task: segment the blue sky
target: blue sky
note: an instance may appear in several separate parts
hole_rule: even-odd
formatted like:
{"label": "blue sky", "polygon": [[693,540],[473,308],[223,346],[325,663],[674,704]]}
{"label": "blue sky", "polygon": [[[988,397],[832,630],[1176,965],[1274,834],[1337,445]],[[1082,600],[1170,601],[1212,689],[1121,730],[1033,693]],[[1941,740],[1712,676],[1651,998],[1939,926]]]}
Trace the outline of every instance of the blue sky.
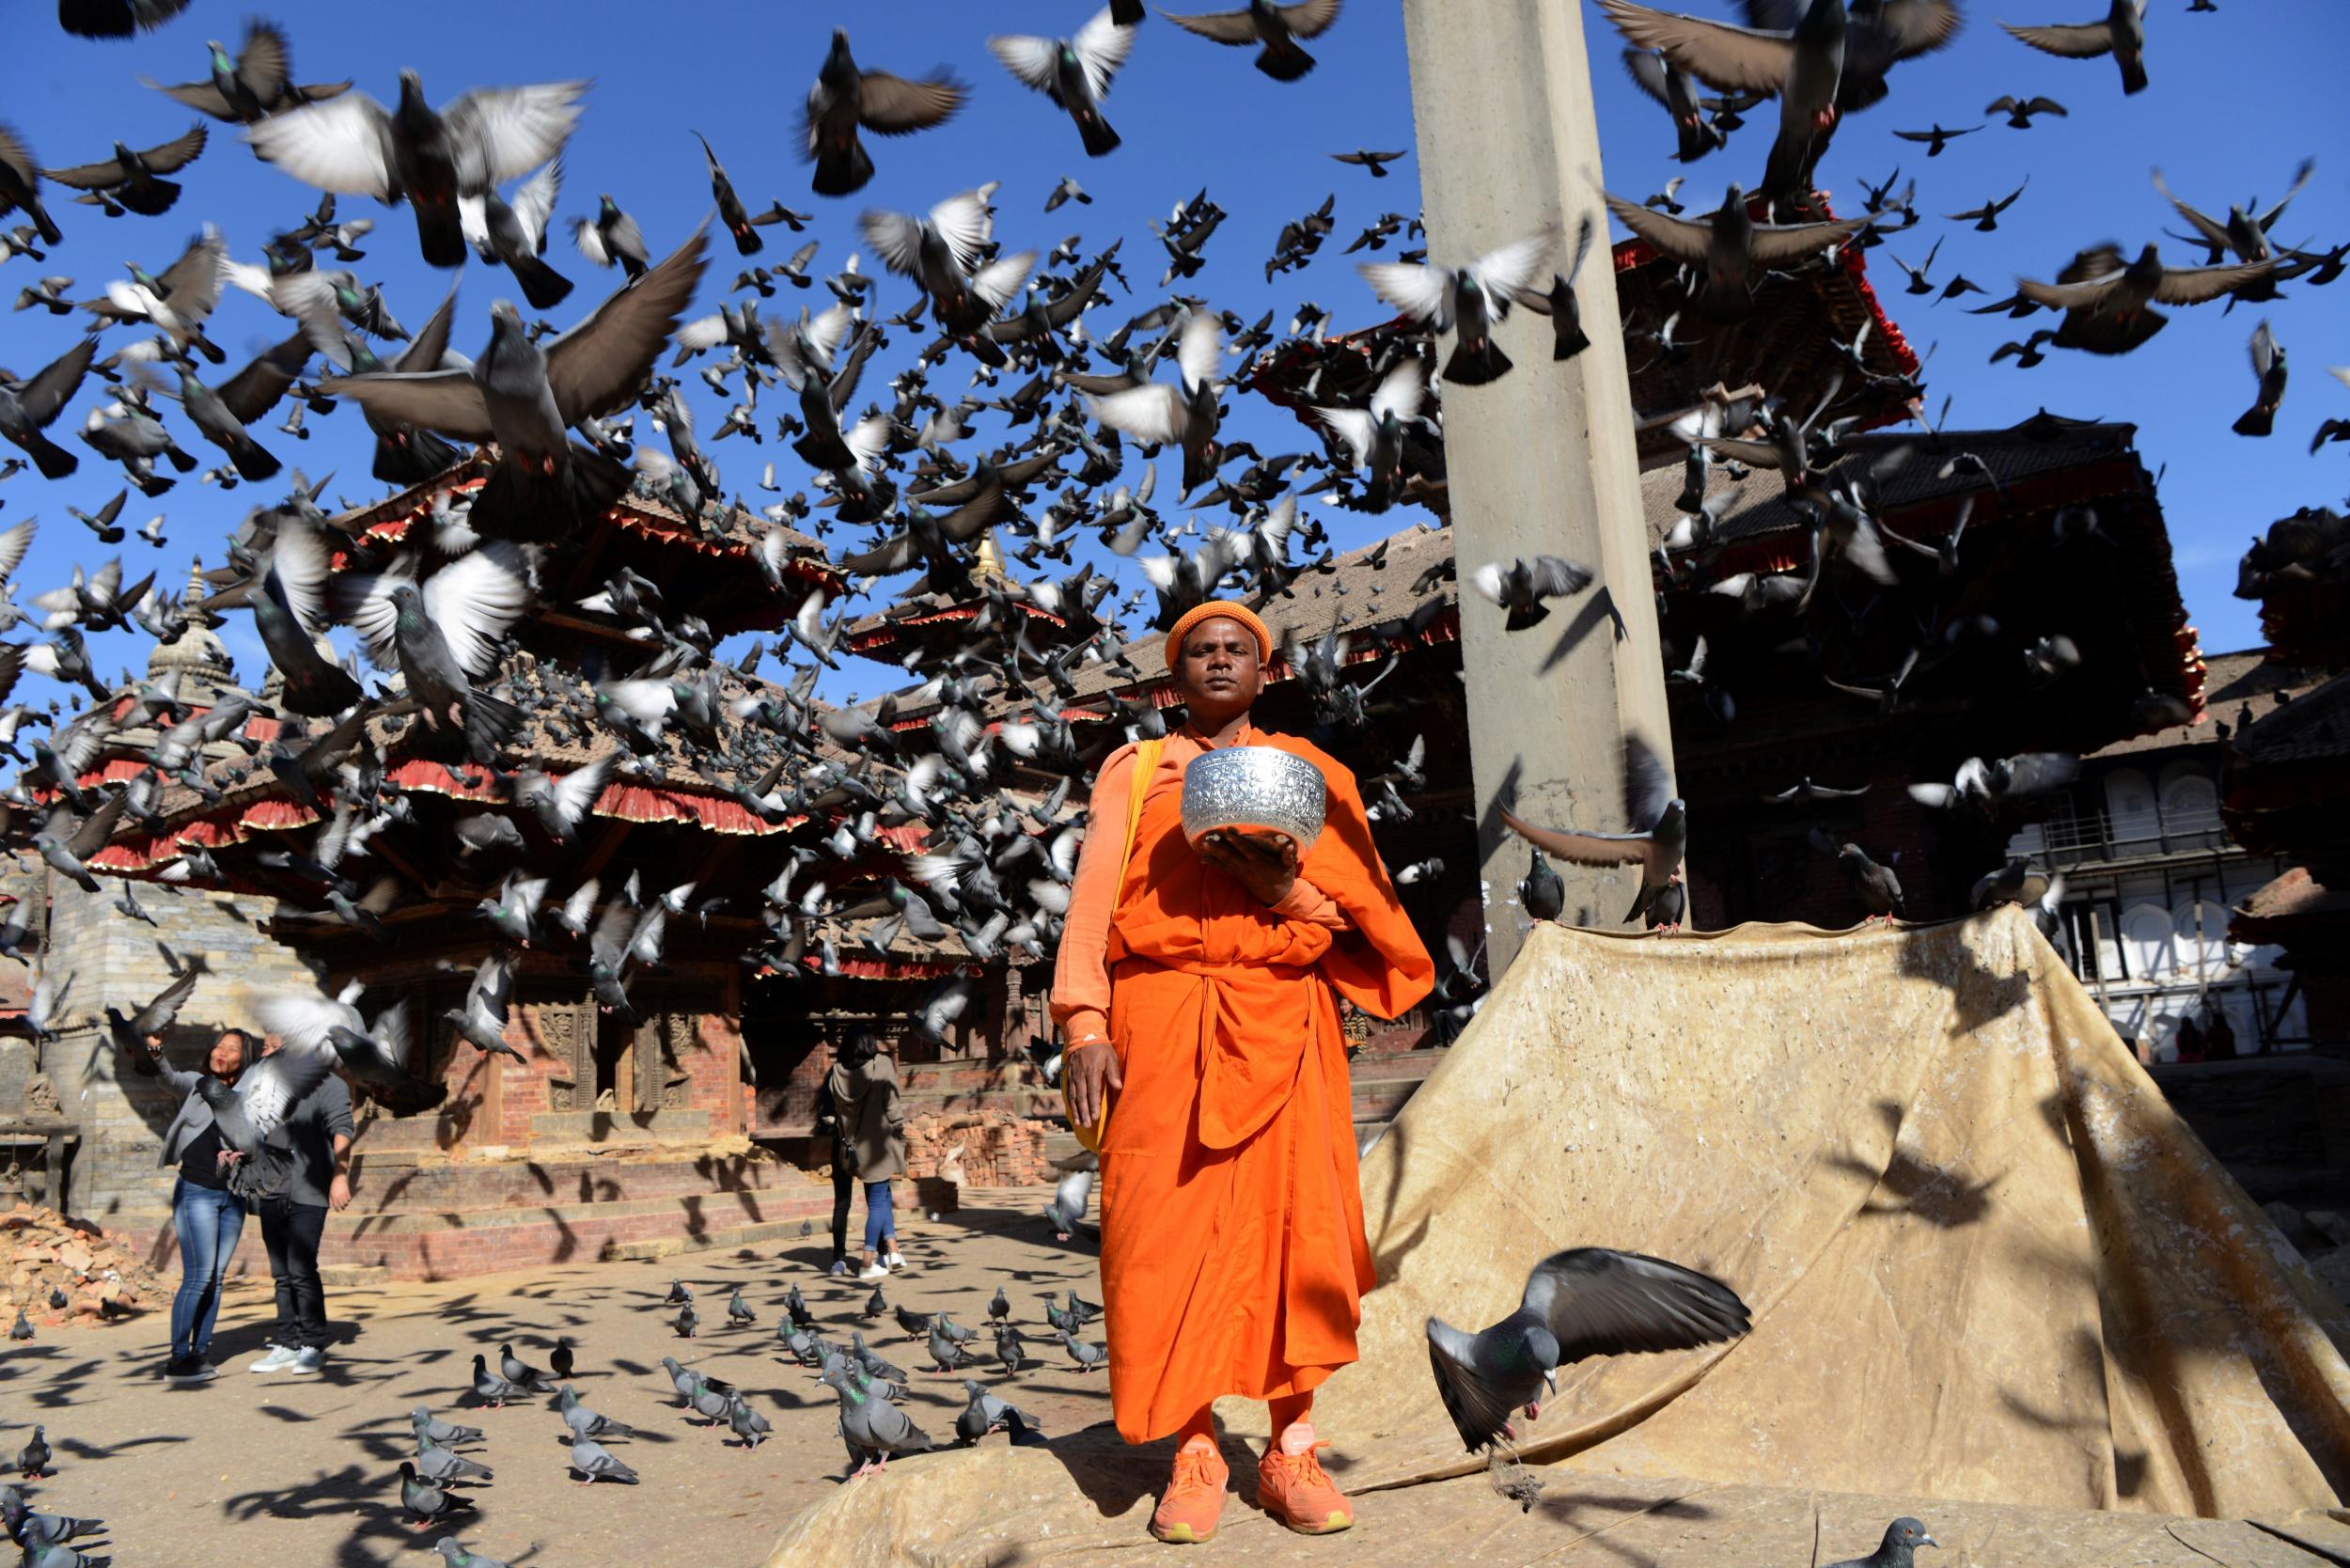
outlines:
{"label": "blue sky", "polygon": [[[1064,116],[1003,72],[983,46],[989,31],[1073,32],[1094,8],[1054,0],[975,6],[910,0],[866,8],[706,0],[666,8],[580,0],[561,8],[415,0],[397,8],[334,3],[280,8],[302,80],[347,77],[389,102],[400,67],[416,66],[436,102],[472,85],[593,77],[548,256],[579,288],[552,319],[569,325],[616,284],[571,248],[568,223],[607,191],[639,219],[657,256],[676,244],[711,207],[694,129],[707,133],[748,203],[812,210],[822,272],[860,247],[854,219],[868,205],[914,211],[985,180],[1000,180],[996,233],[1009,249],[1047,248],[1075,229],[1095,248],[1122,234],[1135,309],[1156,298],[1161,251],[1146,225],[1203,185],[1230,214],[1194,288],[1246,319],[1319,300],[1348,328],[1384,316],[1340,251],[1381,211],[1417,212],[1416,159],[1378,181],[1326,156],[1344,149],[1413,147],[1400,8],[1392,0],[1352,0],[1303,83],[1277,85],[1249,68],[1249,56],[1150,21],[1106,105],[1126,145],[1090,161]],[[2125,100],[2111,62],[2054,60],[2010,39],[1993,21],[2084,21],[2102,0],[2000,0],[1968,7],[1967,27],[1946,54],[1897,69],[1892,100],[1846,122],[1820,173],[1831,198],[1851,206],[1862,178],[1916,177],[1923,223],[1890,244],[1912,263],[1947,234],[1934,279],[1960,271],[2002,296],[2018,274],[2049,277],[2079,246],[2111,238],[2130,251],[2179,223],[2147,180],[2159,164],[2178,194],[2208,211],[2280,195],[2303,155],[2319,155],[2318,172],[2275,236],[2287,243],[2350,237],[2350,155],[2342,154],[2338,73],[2350,24],[2340,0],[2222,0],[2218,14],[2188,15],[2186,0],[2152,0],[2149,92]],[[2006,425],[2044,406],[2067,415],[2135,421],[2150,468],[2168,465],[2162,487],[2188,607],[2209,651],[2257,643],[2256,609],[2229,595],[2248,535],[2302,505],[2341,503],[2346,447],[2307,455],[2309,432],[2350,403],[2324,366],[2350,362],[2350,284],[2295,289],[2266,310],[2295,368],[2275,437],[2246,441],[2227,428],[2252,398],[2245,345],[2258,310],[2187,309],[2147,348],[2118,361],[2059,353],[2030,372],[1985,363],[1995,346],[2032,325],[1907,296],[1882,253],[1872,270],[1892,313],[1920,352],[1939,346],[1926,371],[1931,408],[1953,395],[1952,427]],[[206,37],[238,39],[245,8],[202,0],[158,34],[114,45],[70,39],[54,27],[46,0],[17,0],[21,24],[0,59],[0,113],[52,167],[170,139],[195,117],[139,83],[200,78]],[[242,259],[309,211],[316,194],[251,156],[233,127],[217,126],[177,209],[164,217],[108,220],[50,188],[67,240],[40,265],[20,256],[0,266],[0,296],[57,273],[90,298],[132,259],[159,270],[210,219]],[[835,23],[847,23],[865,64],[916,74],[944,64],[976,87],[964,115],[939,132],[871,143],[880,176],[847,200],[814,197],[791,145],[798,109]],[[1776,110],[1762,108],[1729,148],[1687,169],[1670,162],[1670,125],[1624,78],[1613,29],[1586,3],[1608,186],[1637,200],[1680,172],[1701,212],[1731,180],[1756,180]],[[42,535],[19,578],[20,603],[105,554],[63,509],[94,510],[119,487],[116,473],[70,436],[103,390],[93,377],[53,432],[85,459],[79,475],[51,485],[28,471],[0,486],[0,526],[38,512]],[[120,546],[133,576],[156,563],[176,585],[196,552],[217,562],[225,536],[278,484],[223,493],[188,480],[150,504],[133,493],[123,521],[167,513],[167,547]],[[449,278],[421,263],[408,212],[345,197],[342,215],[378,219],[358,271],[412,327],[431,312]],[[337,472],[328,497],[372,498],[365,430],[346,411],[298,442],[268,427],[256,431],[290,467]],[[2051,95],[2073,111],[2019,133],[1996,121],[1931,161],[1892,130],[1984,123],[1980,106],[2002,93]],[[1336,193],[1338,228],[1309,268],[1265,282],[1262,266],[1281,225]],[[34,311],[0,314],[0,362],[24,375],[72,343],[76,324]],[[771,439],[760,448],[733,438],[712,447],[731,489],[759,505],[759,468],[774,458],[787,490],[805,485],[795,461]],[[236,362],[287,329],[259,301],[233,293],[211,329]],[[466,270],[455,344],[478,350],[492,300],[518,292],[506,273]],[[1228,431],[1262,432],[1286,450],[1312,445],[1288,416],[1238,399]],[[1939,217],[2011,190],[2029,173],[2031,185],[1993,235]],[[260,654],[242,613],[223,631],[247,681],[260,680]],[[1333,538],[1346,548],[1402,521],[1331,512]],[[1097,200],[1044,215],[1042,200],[1063,174],[1074,174]],[[698,305],[713,307],[739,268],[722,243]],[[916,347],[902,334],[878,360],[866,397]],[[931,383],[951,399],[971,367],[958,355]],[[693,383],[705,439],[727,405]],[[113,638],[100,646],[102,670],[145,653]],[[878,292],[885,313],[907,303],[912,285],[888,278]],[[770,314],[830,301],[821,290],[767,302]],[[1105,334],[1131,307],[1121,297],[1089,320]],[[797,242],[778,227],[761,261],[780,261]],[[1727,0],[1691,0],[1691,8],[1727,18]],[[885,689],[889,672],[867,669],[859,687]],[[207,467],[219,454],[183,434]],[[1000,438],[991,420],[968,451]]]}

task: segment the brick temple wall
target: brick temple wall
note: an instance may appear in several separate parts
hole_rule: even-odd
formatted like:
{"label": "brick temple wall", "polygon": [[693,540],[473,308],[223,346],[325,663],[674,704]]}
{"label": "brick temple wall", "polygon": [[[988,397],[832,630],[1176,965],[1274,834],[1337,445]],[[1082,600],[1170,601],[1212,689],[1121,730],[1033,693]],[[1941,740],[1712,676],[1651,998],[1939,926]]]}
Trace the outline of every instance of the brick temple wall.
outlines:
{"label": "brick temple wall", "polygon": [[41,1056],[65,1116],[79,1123],[83,1140],[72,1157],[69,1212],[111,1226],[167,1209],[173,1173],[158,1168],[162,1133],[177,1107],[159,1081],[135,1075],[102,1034],[102,1008],[132,1011],[170,984],[193,962],[203,975],[167,1044],[176,1064],[195,1066],[213,1032],[231,1024],[249,1026],[260,996],[274,990],[315,987],[317,981],[296,954],[271,939],[261,928],[275,913],[274,900],[192,890],[175,894],[145,883],[134,895],[155,925],[134,920],[115,909],[122,884],[104,878],[96,896],[51,875],[50,971],[62,997],[58,1013],[70,1022],[62,1041]]}

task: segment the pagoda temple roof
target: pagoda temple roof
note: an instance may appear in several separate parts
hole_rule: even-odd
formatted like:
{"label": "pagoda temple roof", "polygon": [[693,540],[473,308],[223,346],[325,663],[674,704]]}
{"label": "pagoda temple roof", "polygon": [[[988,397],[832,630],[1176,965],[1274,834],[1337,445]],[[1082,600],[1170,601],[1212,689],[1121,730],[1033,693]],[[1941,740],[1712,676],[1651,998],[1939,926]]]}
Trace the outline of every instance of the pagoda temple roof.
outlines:
{"label": "pagoda temple roof", "polygon": [[[630,566],[687,605],[718,635],[774,628],[789,619],[807,592],[821,588],[829,597],[844,589],[845,580],[815,539],[787,525],[769,524],[737,508],[710,508],[698,523],[686,519],[665,500],[634,486],[603,516],[603,525],[556,542],[545,581],[545,607],[532,624],[596,635],[607,631],[574,607],[572,601],[592,595],[618,566]],[[331,565],[339,572],[355,564],[358,545],[398,547],[444,493],[462,496],[479,488],[490,473],[491,459],[479,451],[433,478],[329,520],[329,526],[353,538],[354,549],[337,550]],[[771,585],[759,560],[761,541],[780,534],[786,553],[783,588]]]}

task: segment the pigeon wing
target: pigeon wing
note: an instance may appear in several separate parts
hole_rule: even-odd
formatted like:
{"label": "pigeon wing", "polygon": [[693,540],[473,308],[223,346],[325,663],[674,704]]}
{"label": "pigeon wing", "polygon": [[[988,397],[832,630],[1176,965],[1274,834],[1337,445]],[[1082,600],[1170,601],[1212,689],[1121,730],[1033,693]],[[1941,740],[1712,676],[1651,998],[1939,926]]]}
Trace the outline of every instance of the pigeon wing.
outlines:
{"label": "pigeon wing", "polygon": [[469,677],[479,679],[495,669],[500,642],[510,626],[529,609],[533,601],[528,566],[518,548],[508,541],[487,541],[427,579],[422,591],[426,614],[444,636],[454,658]]}
{"label": "pigeon wing", "polygon": [[948,74],[921,79],[907,79],[885,71],[863,71],[859,90],[859,118],[865,128],[885,135],[901,135],[937,125],[957,112],[965,99],[965,87]]}
{"label": "pigeon wing", "polygon": [[246,1068],[236,1088],[246,1119],[256,1135],[264,1138],[281,1123],[293,1106],[328,1077],[336,1058],[331,1050],[296,1047],[290,1043],[286,1047],[269,1055]]}
{"label": "pigeon wing", "polygon": [[1753,230],[1753,254],[1757,264],[1776,266],[1816,254],[1871,226],[1872,220],[1865,216],[1813,224],[1785,226],[1755,225]]}
{"label": "pigeon wing", "polygon": [[1070,40],[1096,98],[1107,95],[1115,72],[1122,67],[1132,49],[1136,28],[1132,25],[1119,25],[1113,19],[1112,10],[1106,7],[1089,21]]}
{"label": "pigeon wing", "polygon": [[2023,42],[2040,51],[2063,57],[2077,58],[2094,57],[2108,53],[2113,46],[2112,30],[2107,23],[2020,26],[2001,22],[2000,26]]}
{"label": "pigeon wing", "polygon": [[1652,841],[1648,834],[1601,834],[1570,829],[1547,829],[1526,822],[1505,808],[1500,813],[1506,824],[1522,838],[1552,856],[1579,865],[1600,867],[1645,863]]}
{"label": "pigeon wing", "polygon": [[2203,303],[2222,296],[2267,274],[2274,266],[2272,259],[2250,263],[2190,269],[2166,269],[2154,299],[2162,304],[2183,306]]}
{"label": "pigeon wing", "polygon": [[1751,1325],[1749,1310],[1736,1294],[1713,1278],[1658,1258],[1604,1248],[1586,1247],[1562,1250],[1534,1265],[1523,1299],[1524,1309],[1542,1317],[1558,1341],[1561,1366],[1593,1356],[1684,1349],[1728,1340],[1746,1333]]}
{"label": "pigeon wing", "polygon": [[516,178],[554,158],[568,139],[583,110],[579,101],[590,85],[583,80],[502,87],[473,88],[459,96],[440,113],[455,155],[460,190],[475,194]]}
{"label": "pigeon wing", "polygon": [[319,384],[321,393],[357,401],[381,422],[430,429],[458,439],[485,442],[495,438],[486,401],[470,369],[450,368],[411,372],[395,372],[323,378]]}
{"label": "pigeon wing", "polygon": [[1250,45],[1257,41],[1253,17],[1247,9],[1184,15],[1162,11],[1165,16],[1180,27],[1196,35],[1228,45]]}
{"label": "pigeon wing", "polygon": [[1051,39],[1030,35],[996,35],[986,39],[987,47],[1010,74],[1025,84],[1039,90],[1051,91],[1055,84],[1056,43]]}
{"label": "pigeon wing", "polygon": [[1712,230],[1707,225],[1684,221],[1610,195],[1606,201],[1611,214],[1637,237],[1669,258],[1688,264],[1705,261],[1712,243]]}
{"label": "pigeon wing", "polygon": [[585,321],[547,345],[546,373],[561,416],[568,422],[612,414],[629,402],[695,291],[703,270],[707,220],[679,249],[648,273],[611,295]]}
{"label": "pigeon wing", "polygon": [[388,116],[381,104],[365,93],[353,91],[321,103],[311,104],[263,119],[247,130],[245,137],[257,155],[313,188],[387,200],[393,196]]}
{"label": "pigeon wing", "polygon": [[1783,34],[1656,10],[1623,0],[1598,0],[1601,8],[1627,39],[1641,48],[1660,50],[1671,63],[1720,91],[1774,94],[1780,90],[1794,66],[1794,49],[1791,39]]}
{"label": "pigeon wing", "polygon": [[1340,11],[1341,0],[1302,0],[1297,4],[1277,8],[1277,14],[1292,34],[1299,38],[1309,39],[1317,37],[1334,23]]}

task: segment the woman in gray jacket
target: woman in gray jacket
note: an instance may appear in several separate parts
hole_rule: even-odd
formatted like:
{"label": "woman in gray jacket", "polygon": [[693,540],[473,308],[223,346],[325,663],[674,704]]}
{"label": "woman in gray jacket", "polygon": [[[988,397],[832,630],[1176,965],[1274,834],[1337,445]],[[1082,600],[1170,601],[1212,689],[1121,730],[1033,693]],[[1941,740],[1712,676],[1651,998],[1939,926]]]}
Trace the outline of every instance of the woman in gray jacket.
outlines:
{"label": "woman in gray jacket", "polygon": [[896,1246],[891,1182],[907,1171],[901,1087],[895,1060],[870,1031],[856,1033],[832,1066],[826,1086],[842,1137],[854,1160],[856,1177],[864,1185],[868,1213],[860,1279],[878,1279],[905,1263]]}
{"label": "woman in gray jacket", "polygon": [[[217,1375],[207,1357],[220,1302],[221,1285],[238,1246],[247,1211],[244,1201],[227,1187],[229,1152],[197,1087],[203,1074],[175,1069],[150,1040],[152,1068],[182,1103],[164,1139],[160,1165],[179,1168],[172,1203],[182,1272],[170,1317],[172,1349],[164,1375],[175,1384],[201,1383]],[[247,1036],[230,1028],[217,1036],[206,1062],[210,1075],[233,1085],[251,1058]]]}

